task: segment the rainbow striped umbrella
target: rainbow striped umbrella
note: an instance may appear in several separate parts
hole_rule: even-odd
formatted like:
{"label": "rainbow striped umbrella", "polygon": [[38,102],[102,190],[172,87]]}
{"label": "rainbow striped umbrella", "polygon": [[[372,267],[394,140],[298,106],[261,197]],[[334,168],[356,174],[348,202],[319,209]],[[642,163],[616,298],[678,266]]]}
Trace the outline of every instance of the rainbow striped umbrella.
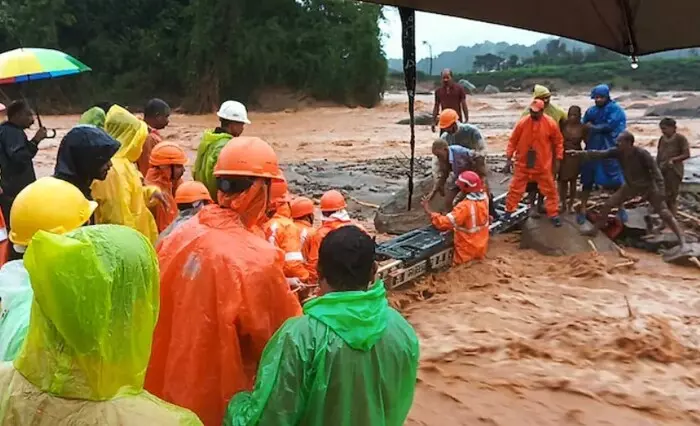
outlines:
{"label": "rainbow striped umbrella", "polygon": [[67,54],[56,50],[39,48],[20,48],[0,54],[0,84],[12,84],[54,78],[91,71],[89,67],[71,56]]}

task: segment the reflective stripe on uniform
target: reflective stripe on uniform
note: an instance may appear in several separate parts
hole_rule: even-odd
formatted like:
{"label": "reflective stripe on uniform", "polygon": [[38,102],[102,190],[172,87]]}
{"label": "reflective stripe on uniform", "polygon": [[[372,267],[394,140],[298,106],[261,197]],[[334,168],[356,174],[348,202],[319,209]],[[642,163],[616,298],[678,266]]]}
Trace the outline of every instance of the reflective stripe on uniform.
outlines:
{"label": "reflective stripe on uniform", "polygon": [[289,253],[285,253],[285,261],[287,262],[300,261],[305,261],[301,252],[287,252]]}
{"label": "reflective stripe on uniform", "polygon": [[277,222],[273,222],[270,227],[270,235],[268,238],[268,242],[274,245],[276,245],[276,234],[277,226],[278,228]]}
{"label": "reflective stripe on uniform", "polygon": [[476,206],[474,200],[470,204],[470,208],[472,227],[467,227],[459,226],[456,221],[452,213],[448,213],[446,216],[455,230],[461,232],[471,234],[479,232],[484,229],[488,229],[489,226],[487,217],[486,224],[478,225],[475,223],[477,219],[476,214]]}
{"label": "reflective stripe on uniform", "polygon": [[0,228],[0,242],[4,241],[8,239],[8,234],[6,229],[4,228]]}
{"label": "reflective stripe on uniform", "polygon": [[307,228],[303,228],[300,237],[302,247],[303,246],[308,236],[308,230]]}

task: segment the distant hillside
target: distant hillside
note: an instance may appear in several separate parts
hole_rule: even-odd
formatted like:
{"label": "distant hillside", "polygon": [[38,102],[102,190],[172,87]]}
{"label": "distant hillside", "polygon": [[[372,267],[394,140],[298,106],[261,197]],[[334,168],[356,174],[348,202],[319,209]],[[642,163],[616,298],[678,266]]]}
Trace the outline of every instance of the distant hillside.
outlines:
{"label": "distant hillside", "polygon": [[[532,57],[535,50],[545,52],[547,43],[557,37],[548,37],[540,40],[533,45],[511,44],[503,42],[496,43],[490,42],[479,43],[469,47],[462,46],[451,52],[442,52],[433,59],[432,73],[437,76],[443,68],[450,68],[456,73],[471,73],[475,56],[490,54],[496,55],[506,58],[516,54],[520,59]],[[697,56],[697,49],[685,49],[661,53],[648,56],[652,58],[671,59],[692,56]],[[576,41],[560,38],[561,42],[570,50],[576,49],[586,51],[593,49],[593,46]],[[389,71],[402,71],[402,59],[388,59]],[[426,58],[419,61],[418,70],[427,74],[429,70],[430,60]]]}

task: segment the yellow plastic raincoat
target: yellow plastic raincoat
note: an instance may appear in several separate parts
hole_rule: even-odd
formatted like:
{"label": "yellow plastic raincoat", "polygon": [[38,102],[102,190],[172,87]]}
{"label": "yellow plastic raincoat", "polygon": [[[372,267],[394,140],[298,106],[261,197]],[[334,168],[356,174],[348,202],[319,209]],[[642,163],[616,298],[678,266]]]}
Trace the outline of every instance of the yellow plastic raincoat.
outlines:
{"label": "yellow plastic raincoat", "polygon": [[0,364],[0,426],[23,425],[42,426],[73,425],[202,425],[191,411],[165,403],[142,389],[151,350],[151,338],[159,312],[159,274],[154,250],[142,235],[124,226],[99,225],[81,228],[63,236],[40,231],[34,237],[23,259],[34,291],[29,329],[25,342],[14,364]]}
{"label": "yellow plastic raincoat", "polygon": [[155,220],[149,209],[149,200],[158,189],[153,187],[145,187],[142,182],[143,178],[134,163],[140,156],[148,132],[147,125],[138,119],[123,108],[115,105],[110,110],[106,117],[105,131],[120,142],[121,146],[119,150],[112,158],[113,165],[104,181],[94,181],[91,187],[93,198],[98,202],[99,206],[95,212],[95,224],[118,224],[127,226],[142,232],[153,244],[157,240],[158,232]]}
{"label": "yellow plastic raincoat", "polygon": [[[563,121],[567,119],[568,113],[562,108],[550,102],[545,108],[544,113],[548,116],[552,118],[559,125]],[[550,90],[546,87],[538,84],[534,86],[533,95],[533,99],[543,98],[547,96],[551,96]],[[522,116],[528,115],[530,112],[529,106],[521,115]]]}

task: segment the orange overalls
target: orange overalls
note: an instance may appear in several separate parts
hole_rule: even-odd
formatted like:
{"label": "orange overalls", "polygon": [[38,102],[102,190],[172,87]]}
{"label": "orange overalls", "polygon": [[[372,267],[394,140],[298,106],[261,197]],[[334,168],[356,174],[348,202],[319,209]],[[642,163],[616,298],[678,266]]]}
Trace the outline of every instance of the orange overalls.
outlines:
{"label": "orange overalls", "polygon": [[283,269],[286,278],[297,278],[304,283],[309,280],[309,274],[305,266],[304,259],[302,252],[302,232],[292,219],[290,209],[288,204],[284,204],[276,210],[275,215],[263,226],[263,230],[268,241],[283,251],[285,256],[285,261]]}
{"label": "orange overalls", "polygon": [[300,231],[300,237],[302,249],[302,255],[304,259],[306,266],[306,262],[309,256],[309,249],[310,245],[306,243],[316,234],[316,229],[308,221],[302,220],[295,220],[294,223]]}
{"label": "orange overalls", "polygon": [[330,220],[325,220],[321,226],[306,240],[303,252],[308,254],[306,258],[306,268],[310,276],[310,283],[316,283],[318,280],[317,266],[320,247],[323,240],[330,232],[344,226],[351,225],[356,226],[364,232],[368,232],[363,227],[351,221],[335,219]]}
{"label": "orange overalls", "polygon": [[[549,217],[557,216],[559,211],[559,198],[553,175],[552,166],[553,152],[556,159],[563,160],[563,138],[558,125],[553,119],[545,115],[538,120],[534,120],[528,115],[520,120],[516,126],[510,138],[506,153],[506,158],[511,159],[515,153],[515,169],[506,200],[506,212],[514,212],[524,193],[528,182],[537,182],[540,191],[545,197],[545,206]],[[534,163],[528,167],[528,156],[534,155]]]}
{"label": "orange overalls", "polygon": [[464,200],[457,204],[452,211],[446,215],[438,213],[431,213],[432,226],[441,231],[454,230],[454,250],[453,265],[459,265],[474,259],[483,259],[487,252],[489,237],[489,213],[488,196],[483,192],[467,194]]}

